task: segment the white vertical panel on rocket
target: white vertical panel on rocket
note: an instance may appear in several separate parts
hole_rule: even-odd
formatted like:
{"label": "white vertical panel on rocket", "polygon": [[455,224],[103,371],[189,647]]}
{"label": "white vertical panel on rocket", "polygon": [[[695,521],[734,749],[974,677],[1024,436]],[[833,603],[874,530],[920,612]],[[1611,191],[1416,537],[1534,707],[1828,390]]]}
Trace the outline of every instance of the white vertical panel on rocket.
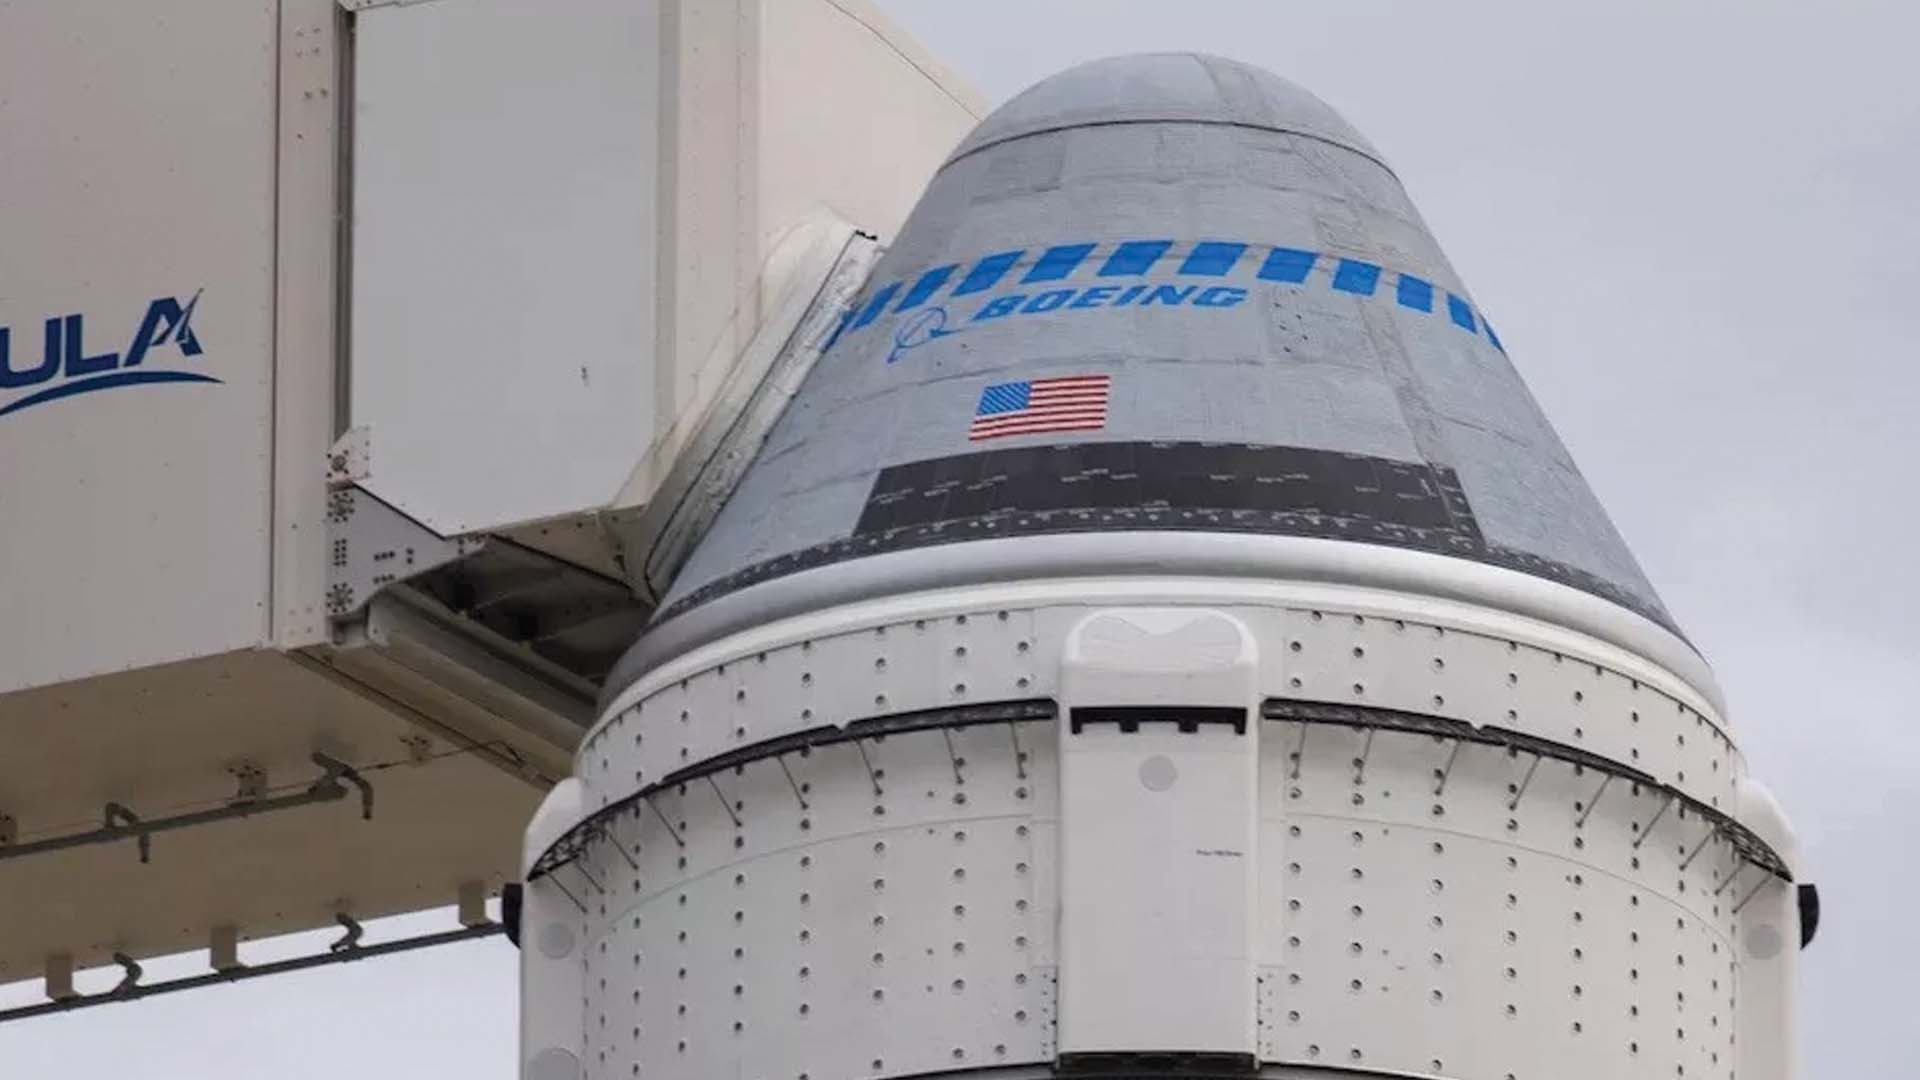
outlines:
{"label": "white vertical panel on rocket", "polygon": [[1201,609],[1108,609],[1089,616],[1070,632],[1062,660],[1060,737],[1060,1053],[1179,1050],[1255,1057],[1254,998],[1258,730],[1255,644],[1243,624],[1223,613]]}

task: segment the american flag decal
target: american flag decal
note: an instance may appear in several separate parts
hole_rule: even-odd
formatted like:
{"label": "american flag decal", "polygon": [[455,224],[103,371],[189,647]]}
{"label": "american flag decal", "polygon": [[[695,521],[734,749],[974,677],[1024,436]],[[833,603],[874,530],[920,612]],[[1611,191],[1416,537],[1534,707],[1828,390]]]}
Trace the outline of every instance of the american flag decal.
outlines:
{"label": "american flag decal", "polygon": [[1008,436],[1053,432],[1101,430],[1106,425],[1111,378],[1102,374],[1031,380],[990,385],[982,391],[969,431],[970,442]]}

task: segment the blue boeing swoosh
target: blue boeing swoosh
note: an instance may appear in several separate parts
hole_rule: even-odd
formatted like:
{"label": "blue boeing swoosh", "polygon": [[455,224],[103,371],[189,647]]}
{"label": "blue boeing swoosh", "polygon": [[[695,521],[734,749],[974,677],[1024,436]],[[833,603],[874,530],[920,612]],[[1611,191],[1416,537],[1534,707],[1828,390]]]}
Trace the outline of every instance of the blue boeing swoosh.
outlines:
{"label": "blue boeing swoosh", "polygon": [[947,336],[951,336],[964,332],[964,328],[960,330],[944,330],[949,315],[944,305],[926,309],[901,325],[896,331],[894,345],[886,359],[886,363],[891,364],[897,361],[905,352]]}
{"label": "blue boeing swoosh", "polygon": [[62,398],[93,391],[138,384],[173,382],[195,382],[222,383],[220,379],[199,373],[165,370],[122,370],[96,377],[60,384],[37,392],[0,408],[0,417],[35,405]]}

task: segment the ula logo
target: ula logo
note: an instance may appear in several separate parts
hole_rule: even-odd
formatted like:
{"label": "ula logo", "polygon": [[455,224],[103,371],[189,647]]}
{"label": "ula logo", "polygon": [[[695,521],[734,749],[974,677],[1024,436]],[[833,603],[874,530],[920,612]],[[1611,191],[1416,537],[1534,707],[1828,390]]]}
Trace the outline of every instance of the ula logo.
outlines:
{"label": "ula logo", "polygon": [[28,364],[25,353],[15,356],[12,328],[0,325],[0,395],[34,388],[23,396],[0,402],[0,416],[64,397],[114,387],[163,382],[221,382],[218,378],[194,371],[144,366],[150,361],[158,361],[161,346],[175,346],[183,358],[199,357],[204,351],[190,324],[200,293],[196,293],[183,304],[175,297],[158,298],[149,304],[124,353],[107,352],[90,354],[85,343],[85,316],[76,313],[48,318],[44,323],[41,358],[37,364]]}

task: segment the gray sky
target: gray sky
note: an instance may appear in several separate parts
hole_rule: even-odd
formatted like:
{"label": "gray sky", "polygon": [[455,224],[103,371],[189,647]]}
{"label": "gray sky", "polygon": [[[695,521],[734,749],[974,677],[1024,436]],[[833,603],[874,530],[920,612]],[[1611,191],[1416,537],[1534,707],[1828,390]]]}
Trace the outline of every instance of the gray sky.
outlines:
{"label": "gray sky", "polygon": [[[1826,921],[1802,968],[1806,1076],[1906,1076],[1920,1068],[1920,1027],[1909,1020],[1907,971],[1920,960],[1920,932],[1906,911],[1920,892],[1920,861],[1907,856],[1920,832],[1920,732],[1908,717],[1920,697],[1920,567],[1914,469],[1920,450],[1920,80],[1912,75],[1920,4],[1861,0],[1627,0],[1580,6],[1504,0],[1447,3],[1247,0],[1122,3],[1106,0],[879,0],[883,6],[996,101],[1075,61],[1140,50],[1196,49],[1253,61],[1303,84],[1343,111],[1389,158],[1676,617],[1719,670],[1742,749],[1797,823],[1809,876],[1822,886]],[[0,1070],[9,1076],[186,1078],[513,1077],[517,974],[511,947],[491,941],[0,1027]]]}

